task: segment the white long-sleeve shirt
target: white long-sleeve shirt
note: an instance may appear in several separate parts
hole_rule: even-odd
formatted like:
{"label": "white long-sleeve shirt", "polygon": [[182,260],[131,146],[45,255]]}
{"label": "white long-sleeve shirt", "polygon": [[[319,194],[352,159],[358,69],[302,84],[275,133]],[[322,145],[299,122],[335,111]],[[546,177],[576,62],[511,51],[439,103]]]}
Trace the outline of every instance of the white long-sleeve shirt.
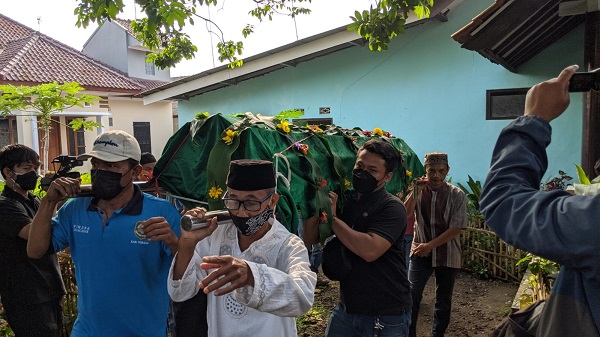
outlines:
{"label": "white long-sleeve shirt", "polygon": [[263,337],[267,336],[296,337],[297,333],[295,319],[309,310],[313,304],[316,281],[316,274],[310,270],[308,255],[305,245],[299,237],[291,233],[278,221],[271,219],[272,227],[262,238],[253,243],[243,253],[239,249],[237,228],[233,224],[220,226],[211,235],[197,244],[194,254],[181,280],[172,280],[174,261],[169,274],[168,291],[172,299],[177,302],[185,301],[198,293],[200,281],[207,276],[207,272],[199,267],[204,256],[227,255],[243,259],[248,263],[254,278],[254,286],[245,286],[225,295],[215,297],[213,293],[208,295],[208,322],[209,336],[224,336]]}

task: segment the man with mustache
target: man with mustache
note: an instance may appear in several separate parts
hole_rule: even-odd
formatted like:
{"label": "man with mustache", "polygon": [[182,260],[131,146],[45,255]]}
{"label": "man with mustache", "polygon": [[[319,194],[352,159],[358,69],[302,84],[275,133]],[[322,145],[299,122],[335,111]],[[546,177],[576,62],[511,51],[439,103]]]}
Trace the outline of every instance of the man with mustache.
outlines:
{"label": "man with mustache", "polygon": [[432,331],[432,336],[437,337],[444,336],[450,321],[452,294],[456,276],[461,267],[461,252],[459,235],[461,230],[467,227],[468,222],[466,210],[466,196],[461,189],[444,181],[450,169],[447,153],[434,152],[426,154],[425,159],[426,176],[416,181],[414,189],[408,196],[406,200],[407,214],[415,214],[414,240],[412,245],[409,272],[409,278],[413,303],[410,332],[410,337],[415,337],[418,317],[423,290],[431,274],[435,272],[436,288],[436,298]]}

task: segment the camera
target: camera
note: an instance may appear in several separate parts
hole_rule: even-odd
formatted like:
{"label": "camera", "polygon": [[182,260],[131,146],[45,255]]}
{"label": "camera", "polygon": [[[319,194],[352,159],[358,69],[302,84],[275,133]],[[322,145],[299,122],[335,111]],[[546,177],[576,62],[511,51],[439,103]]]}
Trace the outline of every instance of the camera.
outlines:
{"label": "camera", "polygon": [[56,168],[56,163],[60,164],[59,165],[59,169],[55,170],[56,173],[51,177],[44,177],[41,181],[41,186],[46,189],[54,180],[61,177],[65,177],[72,178],[76,179],[80,177],[80,172],[70,172],[75,167],[83,165],[83,161],[77,159],[73,156],[64,155],[60,155],[55,158],[52,161],[54,168]]}
{"label": "camera", "polygon": [[576,73],[572,75],[569,84],[568,92],[586,92],[592,90],[600,91],[600,68],[599,68],[589,72]]}

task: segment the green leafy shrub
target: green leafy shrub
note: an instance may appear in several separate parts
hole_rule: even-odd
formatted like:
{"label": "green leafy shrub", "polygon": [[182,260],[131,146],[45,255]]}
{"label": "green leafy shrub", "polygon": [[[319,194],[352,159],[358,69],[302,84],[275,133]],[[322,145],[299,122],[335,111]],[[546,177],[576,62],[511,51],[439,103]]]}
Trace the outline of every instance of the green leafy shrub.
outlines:
{"label": "green leafy shrub", "polygon": [[14,333],[8,324],[8,322],[1,317],[0,318],[0,337],[14,337],[15,335]]}
{"label": "green leafy shrub", "polygon": [[467,207],[467,212],[470,217],[474,216],[482,219],[483,217],[479,209],[479,202],[481,195],[482,190],[482,186],[480,181],[475,181],[470,175],[468,176],[469,180],[467,182],[468,188],[458,182],[457,186],[465,193],[468,202]]}

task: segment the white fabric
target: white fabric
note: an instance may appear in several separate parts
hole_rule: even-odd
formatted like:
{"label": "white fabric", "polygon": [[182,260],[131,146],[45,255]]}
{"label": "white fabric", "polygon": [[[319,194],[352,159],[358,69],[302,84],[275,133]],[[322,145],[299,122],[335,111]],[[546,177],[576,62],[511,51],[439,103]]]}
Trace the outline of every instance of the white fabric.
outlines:
{"label": "white fabric", "polygon": [[213,292],[208,295],[208,322],[209,336],[246,337],[260,336],[297,337],[295,318],[310,310],[313,303],[316,280],[316,274],[310,270],[308,254],[304,244],[299,237],[291,233],[276,220],[271,219],[272,227],[261,239],[251,244],[247,250],[241,252],[238,243],[238,232],[234,224],[219,226],[214,233],[197,244],[194,254],[181,280],[173,280],[173,263],[169,275],[168,292],[173,300],[179,302],[187,300],[197,294],[199,290],[198,284],[208,273],[199,267],[203,256],[228,255],[243,259],[248,263],[254,278],[255,287],[247,286],[222,296],[214,296]]}

